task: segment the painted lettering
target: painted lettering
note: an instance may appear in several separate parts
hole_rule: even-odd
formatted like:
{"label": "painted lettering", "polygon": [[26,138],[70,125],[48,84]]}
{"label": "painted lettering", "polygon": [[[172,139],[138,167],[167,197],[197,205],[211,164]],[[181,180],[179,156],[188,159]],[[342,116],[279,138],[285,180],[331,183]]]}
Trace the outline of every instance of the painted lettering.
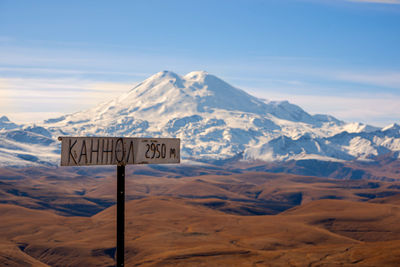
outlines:
{"label": "painted lettering", "polygon": [[[103,139],[102,146],[102,163],[106,164],[109,163],[111,164],[113,160],[113,149],[114,151],[113,143],[113,139],[111,139],[111,146],[109,146],[110,144],[110,139],[106,138],[108,139]],[[105,156],[105,162],[104,159],[104,154]],[[106,144],[105,146],[105,142],[106,140]],[[110,155],[110,157],[109,157],[108,155]],[[108,159],[110,158],[110,160]]]}
{"label": "painted lettering", "polygon": [[61,166],[68,166],[101,165],[111,165],[142,164],[156,164],[179,163],[180,153],[179,139],[165,138],[152,138],[106,137],[65,137],[59,139],[62,141]]}
{"label": "painted lettering", "polygon": [[150,145],[148,144],[146,144],[147,149],[145,155],[146,158],[150,158],[149,154],[148,154],[150,150]]}
{"label": "painted lettering", "polygon": [[87,154],[86,141],[84,140],[82,140],[81,150],[78,162],[81,163],[82,156],[85,156],[85,164],[89,163],[88,162]]}
{"label": "painted lettering", "polygon": [[163,143],[161,146],[161,156],[164,160],[166,157],[166,145]]}
{"label": "painted lettering", "polygon": [[69,165],[71,157],[76,165],[77,164],[76,160],[73,154],[72,153],[72,149],[75,145],[77,142],[77,140],[75,140],[75,141],[71,146],[71,139],[69,139],[69,151],[68,162]]}
{"label": "painted lettering", "polygon": [[160,152],[160,144],[156,144],[156,158],[160,158],[161,153]]}
{"label": "painted lettering", "polygon": [[[118,138],[115,145],[115,159],[116,159],[118,163],[122,163],[124,159],[125,155],[123,139],[122,138]],[[120,157],[117,156],[120,155]],[[121,153],[116,153],[119,152]]]}
{"label": "painted lettering", "polygon": [[131,139],[127,155],[126,163],[128,164],[129,162],[130,157],[132,154],[132,164],[134,164],[134,147],[133,142]]}
{"label": "painted lettering", "polygon": [[93,164],[93,153],[96,153],[97,157],[96,155],[96,164],[98,164],[99,158],[99,151],[100,143],[100,139],[97,139],[97,148],[95,151],[93,144],[93,139],[91,139],[90,154],[90,163]]}
{"label": "painted lettering", "polygon": [[174,158],[176,158],[176,149],[175,148],[171,148],[170,151],[170,157],[171,159],[173,154]]}

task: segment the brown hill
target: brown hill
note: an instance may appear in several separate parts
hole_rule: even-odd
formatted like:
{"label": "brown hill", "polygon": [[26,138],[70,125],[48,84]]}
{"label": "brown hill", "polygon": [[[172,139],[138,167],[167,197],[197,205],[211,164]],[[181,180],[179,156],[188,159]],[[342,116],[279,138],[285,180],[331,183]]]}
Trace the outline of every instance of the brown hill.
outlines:
{"label": "brown hill", "polygon": [[[230,171],[216,168],[204,169],[184,166],[175,173],[170,169],[141,166],[127,169],[126,188],[127,197],[126,210],[126,254],[127,266],[336,266],[399,266],[400,244],[399,210],[400,181],[343,180],[257,171]],[[0,168],[0,207],[0,266],[113,266],[115,249],[115,209],[114,205],[116,189],[115,168],[29,168],[17,170]]]}
{"label": "brown hill", "polygon": [[[151,197],[143,199],[126,202],[126,266],[290,266],[332,266],[336,265],[385,266],[397,266],[400,262],[400,230],[398,224],[400,217],[399,206],[391,204],[362,203],[339,200],[323,200],[311,202],[278,215],[254,216],[241,216],[228,214],[205,207],[200,203],[204,200],[191,200],[169,197]],[[111,207],[90,218],[76,217],[63,217],[47,211],[32,210],[12,205],[0,205],[1,218],[0,225],[1,246],[8,249],[1,252],[0,262],[4,263],[12,260],[15,266],[35,266],[38,261],[51,266],[112,266],[115,241],[115,206]]]}
{"label": "brown hill", "polygon": [[315,225],[341,235],[360,241],[381,241],[400,240],[400,210],[400,206],[396,205],[386,204],[385,205],[372,203],[331,200],[318,200],[310,203],[304,206],[297,207],[284,212],[277,216],[291,217],[295,220],[304,222],[310,225]]}
{"label": "brown hill", "polygon": [[[391,196],[400,195],[400,182],[391,182],[367,180],[343,180],[286,174],[259,172],[226,173],[219,170],[207,170],[200,176],[181,177],[173,178],[169,170],[163,171],[157,169],[156,176],[147,175],[152,169],[148,167],[134,168],[127,168],[126,185],[127,200],[138,199],[153,196],[160,196],[183,197],[189,199],[202,199],[205,206],[232,214],[249,215],[257,215],[276,214],[290,208],[316,200],[323,199],[338,199],[354,201],[379,201]],[[8,203],[30,208],[56,211],[59,215],[76,216],[91,216],[114,204],[116,183],[115,174],[115,168],[105,168],[94,171],[89,168],[32,169],[21,170],[17,172],[4,169],[0,169],[0,203]],[[196,169],[193,174],[200,173]],[[136,172],[147,174],[132,174]]]}

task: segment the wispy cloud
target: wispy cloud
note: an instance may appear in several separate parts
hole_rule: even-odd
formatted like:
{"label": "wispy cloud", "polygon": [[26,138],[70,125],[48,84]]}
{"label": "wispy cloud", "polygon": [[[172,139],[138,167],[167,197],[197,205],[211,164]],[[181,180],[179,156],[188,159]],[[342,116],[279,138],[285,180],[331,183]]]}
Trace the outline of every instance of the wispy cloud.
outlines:
{"label": "wispy cloud", "polygon": [[145,77],[149,75],[147,73],[131,72],[126,72],[106,70],[98,70],[76,69],[50,68],[31,67],[0,67],[0,71],[4,73],[4,72],[13,73],[18,73],[18,75],[25,74],[29,74],[48,75],[52,74],[67,75],[82,75],[87,74],[106,75],[110,76],[111,75],[116,75],[136,77]]}
{"label": "wispy cloud", "polygon": [[53,112],[55,111],[49,112],[24,112],[18,111],[16,112],[9,112],[6,114],[7,116],[12,122],[20,124],[27,124],[44,121],[50,118],[56,118],[62,116],[66,114],[62,112]]}
{"label": "wispy cloud", "polygon": [[109,82],[96,81],[76,79],[54,78],[44,78],[40,79],[34,78],[0,78],[0,111],[0,115],[7,115],[19,122],[27,122],[35,118],[34,121],[45,118],[46,115],[57,115],[65,113],[71,113],[89,108],[101,102],[112,99],[130,90],[136,83]]}
{"label": "wispy cloud", "polygon": [[400,96],[396,95],[380,94],[368,94],[335,96],[331,95],[315,95],[293,94],[288,94],[283,92],[259,90],[253,88],[251,90],[256,96],[271,100],[287,100],[294,104],[298,105],[311,114],[316,114],[325,113],[336,117],[341,120],[349,122],[361,122],[371,124],[377,126],[385,126],[395,122],[400,122],[400,109],[398,109],[398,103],[400,103]]}
{"label": "wispy cloud", "polygon": [[119,93],[123,90],[127,90],[132,87],[133,87],[134,83],[124,83],[120,82],[116,83],[111,82],[95,81],[83,79],[63,78],[0,78],[0,90],[4,91],[5,90],[14,95],[19,96],[23,93],[30,91],[35,93],[40,92],[48,93],[49,92],[60,94],[67,94],[71,92],[88,92],[99,93],[103,92],[111,94]]}
{"label": "wispy cloud", "polygon": [[348,71],[350,72],[338,72],[335,77],[340,80],[357,83],[364,84],[380,86],[392,88],[398,88],[400,91],[400,72],[363,72],[365,73],[359,72],[354,72]]}
{"label": "wispy cloud", "polygon": [[[249,91],[262,98],[288,100],[303,107],[307,111],[313,113],[328,113],[347,121],[359,121],[379,125],[384,125],[394,121],[399,121],[400,115],[397,107],[400,102],[400,71],[396,69],[384,70],[378,67],[366,69],[362,66],[350,67],[338,60],[326,59],[279,57],[263,58],[259,61],[256,57],[248,58],[233,58],[228,60],[210,59],[185,60],[177,56],[174,60],[156,55],[127,55],[123,57],[119,55],[102,55],[89,52],[85,53],[56,51],[40,51],[15,47],[1,51],[2,62],[0,68],[3,77],[0,81],[0,114],[18,114],[18,120],[23,121],[24,114],[37,113],[40,120],[47,114],[70,113],[85,109],[112,98],[132,88],[135,82],[139,82],[156,72],[165,69],[172,70],[182,74],[198,69],[205,69],[237,87],[244,89],[251,87],[259,89]],[[362,98],[356,93],[370,93]]]}

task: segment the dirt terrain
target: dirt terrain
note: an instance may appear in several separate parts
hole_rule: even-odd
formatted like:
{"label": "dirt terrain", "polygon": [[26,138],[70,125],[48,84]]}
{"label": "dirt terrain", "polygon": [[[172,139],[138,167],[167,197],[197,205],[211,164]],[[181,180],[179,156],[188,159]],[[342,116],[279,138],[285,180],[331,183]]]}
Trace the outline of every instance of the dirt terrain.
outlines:
{"label": "dirt terrain", "polygon": [[[262,172],[229,172],[225,170],[195,167],[173,172],[169,169],[154,169],[147,167],[127,168],[126,237],[126,266],[360,266],[400,266],[400,181],[344,180]],[[115,169],[37,169],[1,169],[0,174],[0,256],[0,266],[113,266],[115,250]]]}
{"label": "dirt terrain", "polygon": [[[318,200],[286,211],[278,215],[248,216],[231,215],[205,207],[200,201],[168,197],[150,197],[144,199],[129,201],[126,206],[126,266],[195,266],[330,266],[334,265],[387,266],[398,266],[400,259],[400,207],[396,204],[387,203],[383,204],[353,202],[341,200]],[[81,266],[112,266],[115,249],[115,207],[111,207],[91,217],[63,217],[48,211],[32,210],[4,203],[0,208],[2,218],[0,228],[2,238],[0,260],[2,266]]]}

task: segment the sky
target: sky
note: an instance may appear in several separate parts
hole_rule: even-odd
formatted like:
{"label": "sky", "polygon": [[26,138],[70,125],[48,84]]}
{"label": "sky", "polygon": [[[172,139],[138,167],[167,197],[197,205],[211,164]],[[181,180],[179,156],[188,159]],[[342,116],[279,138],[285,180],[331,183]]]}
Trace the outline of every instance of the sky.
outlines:
{"label": "sky", "polygon": [[332,115],[344,121],[368,123],[377,126],[383,126],[400,121],[400,0],[219,0],[185,1],[169,0],[123,1],[27,1],[0,0],[0,117],[5,114],[11,120],[18,123],[31,123],[86,109],[113,98],[129,90],[146,78],[160,71],[169,70],[182,75],[195,70],[204,70],[258,97],[269,100],[288,100],[312,114],[322,113]]}

